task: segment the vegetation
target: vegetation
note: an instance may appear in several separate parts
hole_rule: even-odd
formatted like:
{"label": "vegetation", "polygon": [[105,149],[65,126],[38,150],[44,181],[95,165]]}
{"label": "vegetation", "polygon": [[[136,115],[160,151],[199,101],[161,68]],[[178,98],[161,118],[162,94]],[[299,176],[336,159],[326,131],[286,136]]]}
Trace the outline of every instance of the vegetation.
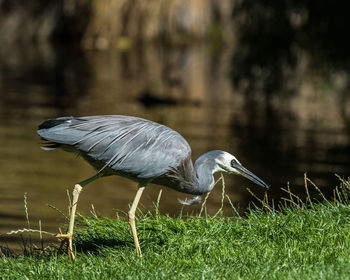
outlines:
{"label": "vegetation", "polygon": [[216,217],[198,216],[173,218],[162,215],[158,212],[141,214],[137,223],[140,241],[144,256],[140,258],[136,256],[129,226],[124,218],[116,219],[80,216],[75,242],[77,254],[76,262],[71,261],[66,254],[58,254],[54,248],[20,256],[3,256],[0,260],[0,279],[7,279],[347,279],[350,274],[350,208],[348,204],[348,192],[350,181],[341,180],[341,187],[336,189],[334,201],[311,202],[310,197],[302,203],[300,199],[292,194],[286,199],[286,203],[275,208],[263,201],[263,209],[249,209],[245,216],[224,217],[220,212]]}

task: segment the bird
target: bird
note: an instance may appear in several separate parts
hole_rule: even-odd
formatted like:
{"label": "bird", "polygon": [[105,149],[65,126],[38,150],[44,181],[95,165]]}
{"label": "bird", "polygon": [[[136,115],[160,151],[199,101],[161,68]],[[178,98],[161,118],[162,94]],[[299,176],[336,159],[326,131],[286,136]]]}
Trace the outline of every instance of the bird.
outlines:
{"label": "bird", "polygon": [[164,186],[186,194],[196,195],[193,199],[182,203],[187,204],[196,204],[200,199],[200,195],[210,192],[214,186],[214,173],[221,172],[240,175],[250,180],[261,187],[269,187],[266,183],[247,169],[230,153],[220,150],[214,150],[204,153],[193,163],[191,157],[192,152],[190,146],[183,136],[174,130],[162,124],[134,116],[116,115],[102,115],[98,116],[74,117],[60,117],[46,120],[39,125],[37,132],[43,141],[42,150],[50,151],[59,148],[65,151],[76,153],[88,162],[97,172],[91,177],[75,184],[73,191],[70,218],[68,229],[65,234],[60,233],[55,236],[62,239],[61,248],[66,242],[68,253],[74,260],[72,242],[75,214],[79,195],[83,187],[101,177],[115,175],[126,177],[138,183],[138,189],[128,212],[129,221],[137,255],[142,256],[142,253],[137,234],[135,220],[135,213],[142,194],[146,186],[150,183]]}

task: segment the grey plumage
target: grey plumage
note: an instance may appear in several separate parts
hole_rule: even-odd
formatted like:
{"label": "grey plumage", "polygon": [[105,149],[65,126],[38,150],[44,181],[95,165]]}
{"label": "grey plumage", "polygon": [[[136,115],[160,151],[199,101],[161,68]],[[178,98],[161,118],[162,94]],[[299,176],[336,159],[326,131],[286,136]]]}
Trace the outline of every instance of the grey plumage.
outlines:
{"label": "grey plumage", "polygon": [[[163,125],[144,119],[130,116],[110,115],[111,116],[71,117],[64,117],[45,121],[39,126],[38,133],[43,139],[48,141],[44,149],[54,149],[59,147],[65,150],[78,153],[97,169],[101,176],[115,175],[121,175],[142,183],[153,183],[163,185],[184,193],[200,195],[208,192],[212,189],[214,184],[213,173],[217,171],[228,172],[233,170],[220,169],[219,161],[227,155],[233,156],[225,152],[217,150],[208,152],[200,157],[193,166],[191,158],[191,148],[185,139],[177,132]],[[266,186],[259,178],[256,183]]]}

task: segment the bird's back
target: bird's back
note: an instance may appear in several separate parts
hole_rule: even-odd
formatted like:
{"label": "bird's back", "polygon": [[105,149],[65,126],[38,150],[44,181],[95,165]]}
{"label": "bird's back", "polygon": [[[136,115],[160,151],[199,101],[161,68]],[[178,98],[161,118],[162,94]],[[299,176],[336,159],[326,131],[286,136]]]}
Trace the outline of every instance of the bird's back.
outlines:
{"label": "bird's back", "polygon": [[79,152],[93,165],[102,172],[105,170],[113,170],[121,175],[125,175],[137,180],[156,178],[165,174],[171,170],[176,168],[183,162],[191,158],[191,150],[186,140],[177,132],[163,125],[140,118],[128,116],[115,115],[115,116],[66,117],[48,120],[39,125],[38,134],[45,140],[50,141],[49,147],[55,148],[59,146],[66,147],[70,147]]}

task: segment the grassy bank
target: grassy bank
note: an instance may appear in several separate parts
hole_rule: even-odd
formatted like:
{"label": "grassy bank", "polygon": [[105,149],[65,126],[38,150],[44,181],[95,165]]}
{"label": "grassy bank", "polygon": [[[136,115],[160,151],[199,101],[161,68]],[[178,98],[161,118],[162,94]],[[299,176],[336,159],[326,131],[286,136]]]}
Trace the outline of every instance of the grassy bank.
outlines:
{"label": "grassy bank", "polygon": [[74,263],[64,254],[57,255],[55,251],[25,256],[0,258],[0,279],[350,279],[350,210],[346,195],[343,191],[335,201],[325,201],[317,203],[306,202],[302,203],[296,198],[286,206],[281,206],[277,211],[266,204],[263,210],[250,210],[245,217],[202,217],[172,218],[158,214],[144,214],[139,217],[137,225],[144,257],[139,259],[135,253],[132,237],[126,219],[114,219],[91,217],[81,217],[75,241],[77,253],[77,259]]}

